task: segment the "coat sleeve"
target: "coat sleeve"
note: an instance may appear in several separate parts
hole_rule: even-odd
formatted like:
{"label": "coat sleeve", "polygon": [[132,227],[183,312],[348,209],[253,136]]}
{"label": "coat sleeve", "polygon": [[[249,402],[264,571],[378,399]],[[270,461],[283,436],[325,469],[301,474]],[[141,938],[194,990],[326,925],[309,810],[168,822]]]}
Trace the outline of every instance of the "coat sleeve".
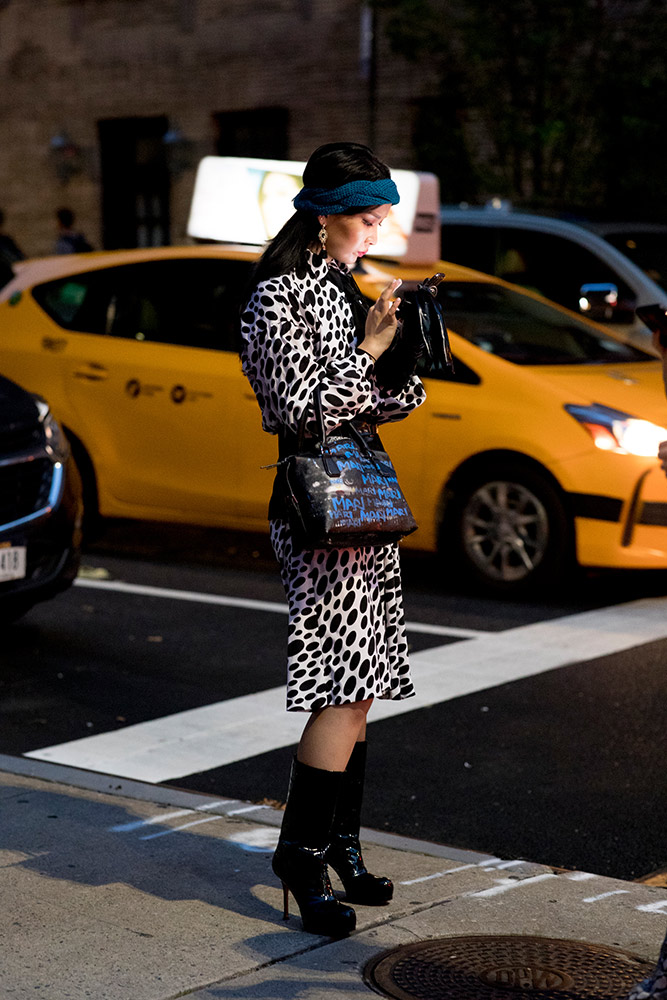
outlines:
{"label": "coat sleeve", "polygon": [[379,392],[378,412],[380,417],[379,422],[393,422],[401,420],[424,402],[426,398],[425,388],[419,376],[412,375],[400,390],[392,393]]}
{"label": "coat sleeve", "polygon": [[327,353],[320,349],[320,338],[315,316],[308,303],[301,301],[282,276],[262,283],[254,292],[241,318],[243,369],[253,387],[262,411],[264,429],[275,434],[283,425],[295,433],[304,410],[308,408],[308,427],[313,431],[311,399],[314,390],[319,384],[327,432],[359,414],[383,421],[400,419],[416,406],[419,389],[405,387],[395,398],[382,396],[373,377],[373,361],[369,354],[356,348],[351,330],[344,350]]}

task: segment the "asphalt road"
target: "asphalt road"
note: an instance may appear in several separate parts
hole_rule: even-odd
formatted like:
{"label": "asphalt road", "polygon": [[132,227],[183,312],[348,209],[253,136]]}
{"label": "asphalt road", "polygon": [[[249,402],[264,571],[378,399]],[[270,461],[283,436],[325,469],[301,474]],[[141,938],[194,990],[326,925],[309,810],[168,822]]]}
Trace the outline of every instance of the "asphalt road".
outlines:
{"label": "asphalt road", "polygon": [[[371,723],[369,777],[364,819],[367,826],[497,855],[633,879],[667,866],[667,806],[664,792],[665,730],[661,709],[667,701],[666,638],[574,661],[571,655],[553,668],[535,670],[521,644],[541,622],[577,623],[582,613],[644,598],[663,603],[667,623],[667,576],[609,574],[583,577],[563,595],[526,605],[460,594],[443,584],[434,561],[405,553],[403,565],[409,636],[416,662],[432,654],[456,669],[457,656],[467,657],[465,673],[474,673],[476,648],[491,663],[496,640],[514,636],[517,678],[456,694]],[[4,635],[0,657],[0,753],[20,755],[67,743],[96,748],[90,737],[122,730],[129,744],[147,721],[164,719],[167,732],[174,714],[211,705],[252,706],[256,694],[282,686],[286,620],[276,607],[285,601],[265,537],[117,524],[86,554],[86,579],[52,602],[38,606]],[[271,747],[218,766],[213,746],[210,765],[162,779],[177,786],[253,801],[283,801],[293,745]],[[601,634],[617,612],[603,612]],[[120,583],[137,586],[135,592],[112,588]]]}

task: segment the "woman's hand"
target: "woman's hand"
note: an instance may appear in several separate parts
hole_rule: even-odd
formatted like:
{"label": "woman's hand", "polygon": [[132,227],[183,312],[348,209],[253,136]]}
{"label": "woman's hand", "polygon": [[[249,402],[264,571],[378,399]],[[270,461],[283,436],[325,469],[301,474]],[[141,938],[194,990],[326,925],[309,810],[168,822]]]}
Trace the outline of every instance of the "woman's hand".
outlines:
{"label": "woman's hand", "polygon": [[391,297],[401,284],[401,279],[395,279],[386,286],[374,304],[369,310],[367,315],[364,339],[357,345],[360,349],[366,351],[376,360],[384,353],[393,341],[397,326],[396,312],[400,303],[400,299],[392,299]]}

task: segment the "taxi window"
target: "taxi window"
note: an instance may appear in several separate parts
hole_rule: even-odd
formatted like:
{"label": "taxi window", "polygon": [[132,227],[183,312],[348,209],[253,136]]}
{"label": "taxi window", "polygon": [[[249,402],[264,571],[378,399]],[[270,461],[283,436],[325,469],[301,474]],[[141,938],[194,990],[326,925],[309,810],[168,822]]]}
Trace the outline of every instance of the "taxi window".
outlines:
{"label": "taxi window", "polygon": [[93,271],[42,284],[33,289],[33,296],[51,317],[66,329],[127,339],[217,350],[237,351],[236,319],[241,296],[248,280],[250,262],[222,260],[213,258],[186,258],[146,261]]}
{"label": "taxi window", "polygon": [[107,332],[107,314],[110,292],[104,273],[95,271],[47,282],[34,287],[31,294],[52,320],[65,329],[96,334],[103,334]]}
{"label": "taxi window", "polygon": [[482,349],[513,363],[522,365],[589,364],[655,360],[651,355],[590,328],[583,322],[552,306],[510,289],[480,282],[444,282],[439,286],[438,295],[448,328]]}
{"label": "taxi window", "polygon": [[236,351],[236,319],[241,296],[248,280],[251,263],[210,258],[186,258],[143,262],[124,267],[115,286],[110,306],[111,313],[109,331],[112,336],[141,341],[156,342],[207,349]]}

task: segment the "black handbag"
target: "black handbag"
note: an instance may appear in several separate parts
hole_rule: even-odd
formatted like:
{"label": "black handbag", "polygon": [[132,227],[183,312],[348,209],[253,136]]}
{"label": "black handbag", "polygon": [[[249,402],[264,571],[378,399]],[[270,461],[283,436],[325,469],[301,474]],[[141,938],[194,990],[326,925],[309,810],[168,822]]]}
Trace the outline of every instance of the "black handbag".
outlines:
{"label": "black handbag", "polygon": [[398,340],[403,339],[416,346],[420,356],[426,359],[428,369],[444,371],[447,367],[453,370],[453,362],[446,325],[441,306],[437,298],[438,285],[443,281],[445,274],[438,273],[418,284],[416,289],[407,290],[402,295],[397,314],[399,321]]}
{"label": "black handbag", "polygon": [[329,548],[355,546],[380,546],[396,541],[416,530],[417,525],[397,480],[396,472],[376,433],[363,434],[352,420],[343,424],[330,434],[326,435],[319,387],[313,394],[313,399],[318,435],[310,439],[307,448],[304,438],[306,414],[300,422],[297,440],[297,451],[281,460],[286,488],[287,515],[296,540],[303,548]]}

